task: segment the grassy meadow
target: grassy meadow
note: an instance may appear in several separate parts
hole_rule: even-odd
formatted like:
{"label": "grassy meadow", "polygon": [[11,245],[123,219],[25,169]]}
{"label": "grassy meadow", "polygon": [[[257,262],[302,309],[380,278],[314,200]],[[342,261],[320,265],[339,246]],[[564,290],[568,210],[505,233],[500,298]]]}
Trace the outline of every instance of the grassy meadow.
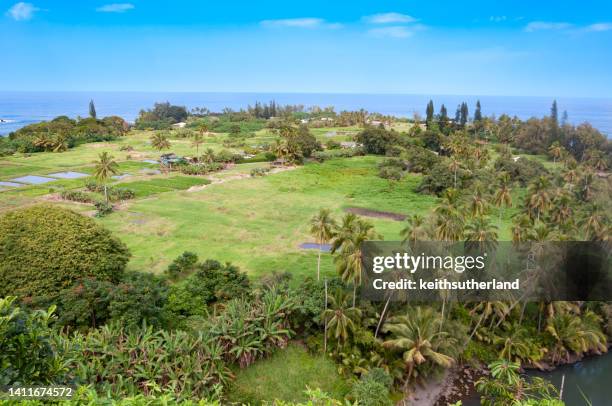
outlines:
{"label": "grassy meadow", "polygon": [[[372,156],[336,159],[320,163],[311,162],[299,167],[262,177],[253,178],[248,175],[252,168],[269,165],[265,163],[240,164],[207,176],[165,175],[152,172],[158,166],[142,160],[159,158],[160,153],[149,145],[150,131],[132,131],[129,135],[113,142],[84,144],[63,153],[18,154],[0,159],[0,181],[26,175],[44,175],[60,171],[76,171],[91,174],[96,156],[103,151],[109,151],[118,160],[120,173],[133,175],[111,183],[134,190],[136,199],[123,203],[119,211],[99,220],[127,244],[133,256],[128,266],[132,270],[161,273],[173,259],[185,251],[193,251],[201,257],[233,262],[254,278],[271,271],[290,272],[296,280],[314,273],[317,251],[300,249],[299,244],[314,241],[309,234],[309,219],[321,208],[329,208],[338,220],[347,208],[356,207],[409,215],[428,213],[438,200],[433,196],[415,193],[422,175],[408,174],[399,182],[378,177],[377,163],[385,158]],[[89,178],[56,181],[41,185],[27,186],[0,192],[0,211],[48,200],[51,193],[82,188]],[[382,218],[369,218],[384,239],[396,241],[403,226],[403,222]],[[351,128],[312,129],[318,138],[328,138],[331,133],[336,140],[348,139]],[[170,151],[182,155],[191,155],[195,152],[188,139],[173,138]],[[513,210],[509,208],[499,219],[500,239],[510,239],[510,220]],[[224,149],[222,142],[227,134],[216,134],[208,137],[200,148]],[[61,201],[57,203],[85,213],[93,213],[91,205]],[[330,255],[324,254],[322,272],[331,274],[335,271]],[[263,142],[269,131],[265,128],[246,143]],[[129,144],[133,151],[121,151]],[[515,190],[515,199],[523,191]]]}
{"label": "grassy meadow", "polygon": [[236,378],[229,390],[229,400],[253,404],[260,404],[264,401],[271,399],[296,402],[303,402],[309,400],[304,392],[306,388],[319,388],[333,398],[342,400],[350,388],[348,382],[337,373],[335,364],[331,359],[320,356],[313,356],[304,348],[296,344],[291,344],[285,351],[278,351],[269,358],[256,363],[249,368],[237,371]]}

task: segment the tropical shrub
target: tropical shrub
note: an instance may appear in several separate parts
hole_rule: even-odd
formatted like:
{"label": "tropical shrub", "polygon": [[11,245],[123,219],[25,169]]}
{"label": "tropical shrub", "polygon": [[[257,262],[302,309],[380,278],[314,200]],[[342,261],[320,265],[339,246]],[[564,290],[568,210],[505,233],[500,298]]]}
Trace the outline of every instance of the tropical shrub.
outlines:
{"label": "tropical shrub", "polygon": [[270,170],[270,168],[258,167],[260,168],[253,168],[250,172],[250,176],[253,177],[259,177],[267,175]]}
{"label": "tropical shrub", "polygon": [[547,169],[543,165],[543,164],[537,161],[523,157],[516,160],[508,157],[500,157],[495,161],[494,166],[497,172],[504,172],[508,173],[512,181],[520,182],[521,185],[526,185],[534,179],[549,173]]}
{"label": "tropical shrub", "polygon": [[107,215],[111,214],[113,211],[113,206],[110,202],[102,201],[98,201],[94,203],[94,205],[96,207],[96,211],[95,216],[98,217],[104,217]]}
{"label": "tropical shrub", "polygon": [[180,275],[185,274],[194,270],[198,262],[198,258],[197,254],[189,251],[185,251],[171,263],[168,267],[165,272],[172,277],[176,277]]}
{"label": "tropical shrub", "polygon": [[351,392],[351,397],[357,401],[359,405],[368,406],[390,406],[394,403],[389,399],[390,393],[389,388],[392,384],[392,380],[382,369],[378,368],[368,373],[362,375],[360,379],[353,384]]}
{"label": "tropical shrub", "polygon": [[66,190],[61,192],[61,198],[65,200],[67,200],[84,203],[92,203],[94,200],[93,196],[85,192],[69,190]]}
{"label": "tropical shrub", "polygon": [[15,304],[17,297],[11,296],[0,300],[0,371],[0,385],[33,385],[59,383],[67,372],[67,366],[65,360],[58,354],[53,345],[56,335],[55,331],[49,326],[54,316],[55,306],[51,306],[47,311],[41,310],[30,311],[19,307]]}
{"label": "tropical shrub", "polygon": [[93,220],[70,210],[48,205],[39,205],[9,212],[0,218],[0,296],[11,294],[22,298],[39,296],[53,298],[63,289],[72,286],[75,281],[88,276],[113,282],[119,281],[130,256],[127,247],[107,230]]}
{"label": "tropical shrub", "polygon": [[65,289],[61,292],[60,296],[58,313],[59,317],[58,323],[63,326],[75,327],[79,329],[93,328],[115,321],[126,327],[139,326],[144,321],[153,326],[160,327],[164,324],[163,311],[167,296],[167,287],[165,281],[149,273],[130,272],[125,274],[121,281],[117,284],[92,278],[84,278],[75,283],[71,288]]}
{"label": "tropical shrub", "polygon": [[[238,267],[227,263],[223,265],[216,260],[207,260],[203,263],[188,265],[188,269],[196,269],[193,273],[182,281],[171,286],[168,295],[168,300],[165,308],[166,316],[169,322],[177,326],[185,326],[186,321],[193,316],[206,316],[208,312],[208,306],[217,303],[250,294],[250,284],[247,275],[241,272]],[[192,258],[181,258],[181,263],[189,262]]]}
{"label": "tropical shrub", "polygon": [[153,330],[150,326],[129,330],[113,325],[108,325],[91,331],[86,334],[77,334],[70,338],[64,338],[63,346],[70,352],[70,374],[72,379],[79,383],[93,384],[98,393],[105,393],[114,398],[121,398],[140,395],[147,396],[171,395],[178,400],[206,398],[220,393],[220,388],[230,380],[232,375],[222,358],[223,350],[219,343],[209,335],[199,334],[194,335],[181,331]]}
{"label": "tropical shrub", "polygon": [[311,157],[318,161],[322,162],[329,159],[338,158],[348,158],[356,156],[361,156],[365,154],[364,148],[360,147],[355,148],[337,149],[332,150],[318,151],[313,153]]}

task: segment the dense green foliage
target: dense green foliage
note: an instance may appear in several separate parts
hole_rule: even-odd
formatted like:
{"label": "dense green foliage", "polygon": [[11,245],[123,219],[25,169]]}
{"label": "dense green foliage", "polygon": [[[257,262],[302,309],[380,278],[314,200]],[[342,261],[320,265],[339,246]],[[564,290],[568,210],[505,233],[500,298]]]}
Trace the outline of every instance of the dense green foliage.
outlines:
{"label": "dense green foliage", "polygon": [[43,385],[58,382],[67,372],[66,364],[62,358],[58,356],[53,341],[56,333],[50,326],[54,311],[54,305],[47,311],[42,310],[30,311],[23,310],[15,304],[15,297],[8,297],[4,299],[0,298],[0,386],[9,385]]}
{"label": "dense green foliage", "polygon": [[184,106],[172,105],[168,102],[163,103],[155,103],[152,109],[145,110],[141,110],[136,121],[136,128],[141,129],[155,129],[157,130],[170,128],[171,124],[177,123],[185,120],[189,114]]}
{"label": "dense green foliage", "polygon": [[62,289],[69,287],[80,278],[89,277],[116,282],[120,279],[130,255],[125,245],[94,221],[69,210],[49,205],[39,205],[9,212],[0,218],[0,296],[15,295],[35,301],[42,298],[54,299]]}
{"label": "dense green foliage", "polygon": [[61,152],[81,143],[111,140],[126,133],[128,129],[128,125],[122,118],[114,116],[106,117],[100,120],[93,118],[74,120],[63,115],[52,120],[28,125],[10,134],[9,140],[14,149],[21,152],[31,152],[48,151]]}

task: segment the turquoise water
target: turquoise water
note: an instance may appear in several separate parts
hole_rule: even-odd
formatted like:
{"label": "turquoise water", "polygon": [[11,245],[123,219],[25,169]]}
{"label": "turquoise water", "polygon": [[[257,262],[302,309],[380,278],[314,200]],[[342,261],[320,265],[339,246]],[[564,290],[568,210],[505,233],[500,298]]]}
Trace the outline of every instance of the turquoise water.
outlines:
{"label": "turquoise water", "polygon": [[[8,121],[0,124],[0,134],[6,134],[30,123],[51,119],[59,115],[78,116],[87,116],[89,99],[94,99],[98,116],[117,115],[133,122],[141,109],[151,107],[155,101],[165,101],[189,107],[206,107],[213,111],[220,111],[227,106],[236,110],[253,104],[257,101],[264,102],[274,100],[279,104],[300,104],[306,106],[335,106],[336,111],[364,109],[371,112],[411,117],[417,111],[423,116],[426,104],[430,98],[434,100],[436,111],[443,102],[452,117],[457,105],[463,101],[467,101],[472,114],[477,99],[481,101],[483,114],[488,115],[506,113],[524,119],[534,116],[539,117],[549,114],[553,97],[520,97],[441,95],[326,94],[306,93],[181,93],[138,92],[0,92],[0,119]],[[567,98],[557,97],[559,116],[566,109],[571,123],[578,124],[586,121],[608,135],[612,134],[612,98]]]}

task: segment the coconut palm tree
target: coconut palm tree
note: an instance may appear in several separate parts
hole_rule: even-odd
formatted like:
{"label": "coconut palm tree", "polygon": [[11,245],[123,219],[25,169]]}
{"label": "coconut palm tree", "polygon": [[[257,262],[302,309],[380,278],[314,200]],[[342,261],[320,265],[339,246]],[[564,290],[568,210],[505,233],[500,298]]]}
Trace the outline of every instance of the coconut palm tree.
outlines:
{"label": "coconut palm tree", "polygon": [[591,200],[593,196],[594,192],[594,187],[593,189],[595,179],[592,171],[586,171],[580,178],[578,184],[578,192],[582,200],[586,202]]}
{"label": "coconut palm tree", "polygon": [[441,209],[436,216],[435,223],[435,238],[442,241],[458,241],[463,237],[464,221],[463,216],[459,210],[453,208],[449,209]]}
{"label": "coconut palm tree", "polygon": [[46,151],[47,150],[53,146],[53,140],[49,135],[48,133],[42,133],[38,135],[37,135],[35,139],[33,141],[33,145]]}
{"label": "coconut palm tree", "polygon": [[409,242],[413,243],[426,237],[427,233],[424,227],[424,217],[418,214],[415,214],[407,218],[407,222],[406,227],[401,230],[400,234],[403,238],[402,242]]}
{"label": "coconut palm tree", "polygon": [[603,212],[598,204],[592,203],[587,207],[585,211],[585,215],[580,219],[579,224],[583,228],[586,238],[590,240],[598,239],[597,237],[601,235],[603,230],[605,230],[606,218],[605,213]]}
{"label": "coconut palm tree", "polygon": [[554,141],[556,142],[552,143],[548,150],[549,154],[553,157],[553,163],[563,155],[564,149],[559,143],[558,141]]}
{"label": "coconut palm tree", "polygon": [[103,152],[99,155],[99,159],[95,163],[94,176],[99,182],[103,183],[104,187],[105,200],[108,203],[107,183],[110,178],[118,173],[118,164],[108,152]]}
{"label": "coconut palm tree", "polygon": [[512,241],[515,243],[520,243],[528,240],[528,237],[531,232],[533,227],[533,222],[530,216],[522,214],[514,218],[513,223],[512,230]]}
{"label": "coconut palm tree", "polygon": [[549,208],[551,198],[548,189],[550,185],[550,181],[547,177],[541,176],[528,186],[528,191],[527,206],[531,212],[536,212],[536,221],[539,222],[541,216],[544,211]]}
{"label": "coconut palm tree", "polygon": [[209,127],[206,123],[202,123],[198,125],[198,130],[199,134],[203,137],[209,132]]}
{"label": "coconut palm tree", "polygon": [[51,144],[53,152],[63,152],[67,150],[68,150],[68,139],[66,135],[62,134],[59,134],[54,137]]}
{"label": "coconut palm tree", "polygon": [[487,210],[489,205],[486,200],[483,190],[482,185],[478,184],[474,186],[474,192],[469,201],[469,205],[470,211],[472,216],[483,216]]}
{"label": "coconut palm tree", "polygon": [[474,317],[480,313],[480,316],[477,323],[469,337],[471,339],[477,332],[482,323],[490,320],[489,328],[491,328],[496,320],[504,320],[510,311],[510,308],[508,304],[502,301],[483,301],[477,303],[475,307],[469,313]]}
{"label": "coconut palm tree", "polygon": [[439,326],[441,322],[440,317],[430,308],[415,307],[404,315],[389,318],[383,327],[383,332],[390,333],[390,337],[382,343],[384,347],[402,351],[402,357],[407,371],[406,385],[418,376],[416,369],[422,365],[440,366],[447,369],[456,361],[452,356],[452,347],[457,342],[446,331],[440,331]]}
{"label": "coconut palm tree", "polygon": [[164,149],[169,149],[171,146],[170,142],[165,134],[159,132],[157,133],[156,133],[150,138],[151,144],[154,148],[160,151]]}
{"label": "coconut palm tree", "polygon": [[331,216],[330,209],[320,209],[319,213],[312,218],[310,222],[310,232],[312,236],[314,236],[319,247],[317,265],[317,280],[320,281],[320,272],[321,254],[323,249],[323,245],[329,242],[334,235],[334,230],[336,227],[336,222]]}
{"label": "coconut palm tree", "polygon": [[329,297],[329,307],[323,311],[323,319],[327,321],[328,330],[328,334],[336,339],[341,347],[347,340],[350,334],[355,330],[357,322],[361,316],[361,310],[353,306],[349,308],[349,302],[348,295],[339,288],[333,295]]}
{"label": "coconut palm tree", "polygon": [[512,190],[510,186],[511,182],[510,176],[507,172],[503,172],[499,177],[499,184],[494,196],[493,202],[500,210],[500,223],[503,213],[503,208],[512,207],[512,197],[511,192]]}
{"label": "coconut palm tree", "polygon": [[339,253],[335,259],[338,272],[345,283],[349,282],[353,284],[353,306],[355,306],[356,300],[356,292],[357,286],[361,284],[363,271],[362,254],[362,243],[366,241],[381,238],[374,229],[373,225],[365,220],[353,217],[350,213],[345,216],[341,228],[336,234],[336,240],[332,245],[332,253],[339,249]]}
{"label": "coconut palm tree", "polygon": [[461,167],[461,162],[454,158],[452,158],[450,163],[449,166],[449,170],[453,171],[454,181],[454,186],[453,186],[456,190],[457,186],[457,172]]}
{"label": "coconut palm tree", "polygon": [[195,133],[193,139],[193,140],[191,145],[196,147],[196,155],[199,154],[199,146],[204,143],[203,136],[199,133]]}
{"label": "coconut palm tree", "polygon": [[467,242],[485,243],[488,248],[493,248],[496,244],[498,237],[498,232],[497,234],[498,227],[492,223],[488,217],[480,216],[474,218],[471,222],[466,225],[464,232],[464,236]]}

